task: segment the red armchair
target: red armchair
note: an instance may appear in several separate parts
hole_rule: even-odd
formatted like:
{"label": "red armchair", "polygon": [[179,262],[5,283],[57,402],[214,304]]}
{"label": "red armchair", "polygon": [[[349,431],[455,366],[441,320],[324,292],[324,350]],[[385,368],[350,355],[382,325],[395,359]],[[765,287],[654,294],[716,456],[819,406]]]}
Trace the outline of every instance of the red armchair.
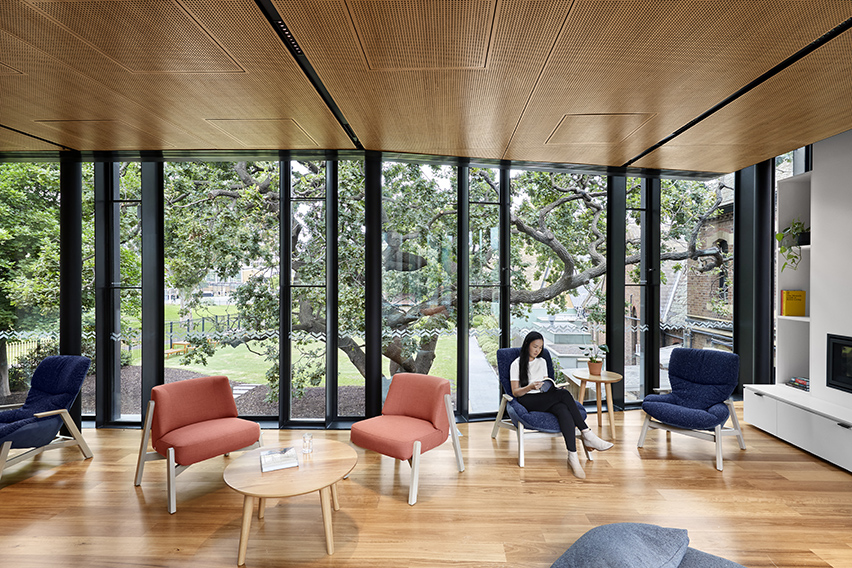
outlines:
{"label": "red armchair", "polygon": [[[148,406],[136,472],[135,485],[141,484],[145,461],[168,459],[167,478],[168,504],[169,513],[176,513],[175,477],[192,464],[234,451],[260,446],[260,428],[257,423],[239,418],[230,384],[226,376],[213,376],[191,379],[153,387]],[[149,438],[154,451],[148,452]]]}
{"label": "red armchair", "polygon": [[464,465],[450,397],[450,384],[448,380],[428,375],[411,373],[401,373],[393,376],[381,415],[352,424],[350,438],[353,444],[401,460],[407,460],[411,466],[411,478],[408,505],[414,505],[417,498],[420,454],[443,444],[451,436],[459,471],[464,472]]}

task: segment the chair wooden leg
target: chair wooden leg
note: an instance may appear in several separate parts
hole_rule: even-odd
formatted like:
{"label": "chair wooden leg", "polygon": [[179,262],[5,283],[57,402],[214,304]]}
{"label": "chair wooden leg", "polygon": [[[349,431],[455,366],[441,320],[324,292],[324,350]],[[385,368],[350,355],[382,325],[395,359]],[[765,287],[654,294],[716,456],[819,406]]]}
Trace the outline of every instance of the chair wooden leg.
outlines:
{"label": "chair wooden leg", "polygon": [[155,404],[154,400],[150,400],[147,407],[145,424],[144,422],[142,437],[138,459],[134,486],[140,486],[144,469],[144,464],[146,460],[149,441],[150,439],[151,428],[153,417],[153,412]]}
{"label": "chair wooden leg", "polygon": [[739,423],[734,405],[732,400],[730,398],[725,402],[729,409],[730,415],[732,422],[733,428],[736,433],[740,448],[743,450],[747,449],[745,443],[741,428]]}
{"label": "chair wooden leg", "polygon": [[496,439],[502,421],[506,410],[507,402],[506,398],[501,398],[501,402],[498,411],[493,428],[492,427],[491,438]]}
{"label": "chair wooden leg", "polygon": [[174,514],[176,511],[176,466],[174,448],[169,448],[167,458],[167,482],[168,504],[168,510],[170,514]]}
{"label": "chair wooden leg", "polygon": [[0,476],[1,478],[5,467],[11,447],[13,441],[5,441],[0,448]]}
{"label": "chair wooden leg", "polygon": [[637,447],[642,448],[644,445],[646,435],[649,427],[650,421],[650,415],[646,414],[645,419],[642,426],[639,439],[637,443]]}
{"label": "chair wooden leg", "polygon": [[62,409],[60,416],[66,428],[78,446],[85,459],[89,459],[93,457],[93,453],[81,433],[72,419],[69,412],[65,409]]}
{"label": "chair wooden leg", "polygon": [[723,471],[722,441],[723,435],[722,437],[721,425],[717,425],[715,428],[715,434],[716,456],[716,469],[719,471]]}
{"label": "chair wooden leg", "polygon": [[524,426],[519,421],[517,426],[518,448],[519,453],[518,458],[519,467],[524,468]]}
{"label": "chair wooden leg", "polygon": [[411,478],[409,494],[408,504],[413,506],[416,502],[418,489],[419,475],[419,468],[421,445],[420,441],[415,441],[413,445],[413,452],[411,460]]}
{"label": "chair wooden leg", "polygon": [[455,422],[455,418],[453,413],[451,397],[448,393],[444,398],[448,417],[451,438],[459,472],[463,472],[465,468],[461,451],[459,439],[459,434]]}

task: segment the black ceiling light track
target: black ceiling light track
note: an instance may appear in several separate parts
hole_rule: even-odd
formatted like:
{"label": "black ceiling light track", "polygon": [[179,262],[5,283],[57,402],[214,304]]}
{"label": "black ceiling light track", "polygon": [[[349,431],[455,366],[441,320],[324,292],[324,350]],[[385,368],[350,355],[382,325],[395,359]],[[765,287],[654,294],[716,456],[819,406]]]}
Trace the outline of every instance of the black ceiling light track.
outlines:
{"label": "black ceiling light track", "polygon": [[364,150],[363,146],[314,69],[283,20],[270,0],[255,0],[257,4],[268,20],[286,47],[332,113],[357,149]]}
{"label": "black ceiling light track", "polygon": [[849,18],[755,79],[683,126],[627,162],[622,167],[628,167],[647,155],[663,146],[675,138],[763,83],[845,32],[852,28],[852,18]]}

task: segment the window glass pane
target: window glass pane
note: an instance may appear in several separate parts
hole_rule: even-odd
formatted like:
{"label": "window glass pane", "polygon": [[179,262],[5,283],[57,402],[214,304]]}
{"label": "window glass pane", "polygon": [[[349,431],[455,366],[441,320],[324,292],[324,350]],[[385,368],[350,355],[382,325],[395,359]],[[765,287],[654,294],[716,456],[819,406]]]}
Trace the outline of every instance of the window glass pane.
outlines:
{"label": "window glass pane", "polygon": [[338,258],[339,266],[338,289],[338,416],[359,417],[365,415],[364,347],[365,309],[364,283],[365,279],[365,220],[364,197],[364,172],[363,161],[340,161],[338,171],[339,188],[338,237]]}
{"label": "window glass pane", "polygon": [[499,268],[500,264],[499,245],[499,207],[495,205],[488,205],[470,204],[469,209],[470,238],[469,265],[469,284],[474,285],[486,285],[490,284],[499,285],[500,279]]}
{"label": "window glass pane", "polygon": [[292,364],[290,371],[290,419],[325,419],[325,380],[327,376],[325,318],[326,291],[324,287],[294,287],[292,291],[291,326],[290,343]]}
{"label": "window glass pane", "polygon": [[625,304],[627,313],[625,315],[625,359],[624,363],[625,371],[625,402],[641,401],[644,396],[645,388],[644,365],[645,361],[644,340],[647,327],[641,307],[645,287],[637,285],[626,285],[625,290]]}
{"label": "window glass pane", "polygon": [[383,166],[383,329],[384,381],[398,372],[426,373],[449,379],[454,389],[457,375],[456,296],[455,292],[457,273],[457,195],[454,168],[385,162]]}
{"label": "window glass pane", "polygon": [[661,330],[660,387],[668,387],[668,361],[672,349],[681,346],[703,349],[708,348],[731,351],[733,347],[733,262],[734,246],[733,223],[733,181],[728,176],[705,182],[663,180],[662,185],[660,320]]}
{"label": "window glass pane", "polygon": [[469,193],[469,202],[485,202],[499,204],[499,170],[486,168],[470,168]]}
{"label": "window glass pane", "polygon": [[139,163],[122,163],[119,168],[119,196],[122,201],[118,204],[119,218],[119,238],[120,246],[119,269],[120,278],[118,296],[120,304],[120,339],[115,347],[119,350],[121,406],[120,417],[128,419],[141,419],[141,254],[141,180]]}
{"label": "window glass pane", "polygon": [[605,323],[606,313],[604,278],[606,271],[606,180],[600,177],[572,174],[525,171],[512,176],[512,346],[519,346],[529,330],[541,333],[554,358],[556,379],[570,374],[572,369],[585,366],[589,358],[606,358],[599,346],[606,343]]}
{"label": "window glass pane", "polygon": [[500,390],[497,372],[496,352],[500,345],[499,308],[499,287],[470,287],[469,356],[469,413],[474,414],[498,411],[500,400]]}
{"label": "window glass pane", "polygon": [[211,374],[227,375],[231,381],[239,414],[253,416],[278,416],[278,292],[279,282],[278,229],[279,225],[278,162],[218,163],[185,162],[166,164],[165,208],[166,320],[166,382]]}
{"label": "window glass pane", "polygon": [[59,164],[3,163],[0,167],[0,364],[8,365],[8,375],[0,373],[0,404],[20,404],[26,399],[33,371],[45,356],[58,354],[59,306]]}

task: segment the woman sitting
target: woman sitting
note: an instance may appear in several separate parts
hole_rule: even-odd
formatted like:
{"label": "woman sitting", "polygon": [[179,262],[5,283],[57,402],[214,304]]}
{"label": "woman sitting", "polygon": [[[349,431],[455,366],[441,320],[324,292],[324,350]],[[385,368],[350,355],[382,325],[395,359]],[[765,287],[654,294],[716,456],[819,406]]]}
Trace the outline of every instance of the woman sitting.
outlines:
{"label": "woman sitting", "polygon": [[546,360],[540,356],[545,345],[541,334],[533,331],[526,336],[520,350],[520,356],[510,365],[510,375],[512,394],[528,411],[539,411],[548,412],[556,416],[568,451],[568,464],[576,477],[585,479],[585,473],[580,463],[576,448],[575,427],[580,429],[584,444],[588,448],[604,451],[613,447],[612,443],[601,439],[587,426],[580,413],[574,398],[567,390],[552,388],[542,391],[543,381],[548,378]]}

